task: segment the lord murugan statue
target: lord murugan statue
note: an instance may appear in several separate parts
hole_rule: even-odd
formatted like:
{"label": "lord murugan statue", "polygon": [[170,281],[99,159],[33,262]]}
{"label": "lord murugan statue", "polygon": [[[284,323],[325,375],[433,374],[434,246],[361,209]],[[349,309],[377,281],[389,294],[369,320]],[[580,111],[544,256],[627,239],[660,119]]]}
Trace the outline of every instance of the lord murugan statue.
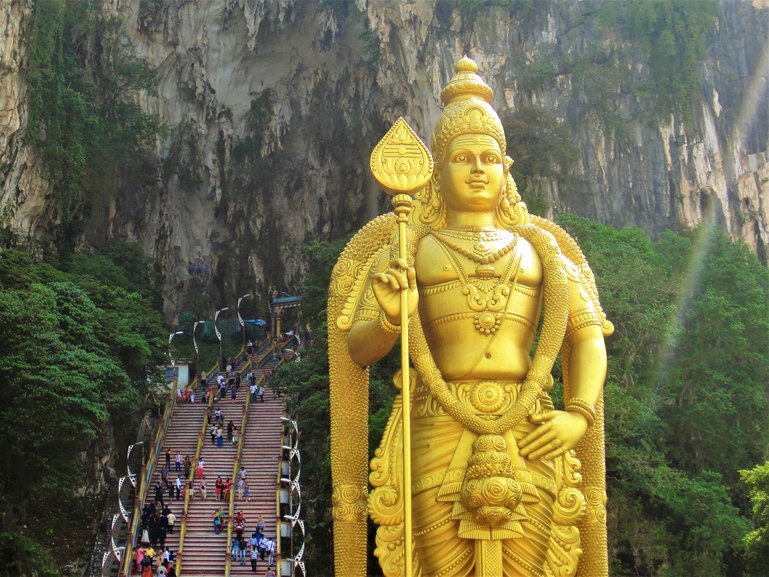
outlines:
{"label": "lord murugan statue", "polygon": [[[503,126],[491,105],[492,89],[478,76],[476,63],[465,57],[457,63],[456,74],[440,94],[445,106],[432,136],[432,157],[402,119],[372,155],[372,172],[392,171],[392,191],[405,190],[417,183],[413,207],[399,195],[395,212],[375,218],[353,237],[338,260],[332,275],[328,308],[331,385],[331,440],[335,573],[343,577],[366,576],[367,516],[378,525],[375,554],[386,576],[567,577],[607,577],[602,389],[606,371],[605,337],[613,330],[601,308],[592,272],[575,241],[553,222],[528,214],[512,179]],[[379,447],[368,467],[368,367],[387,354],[404,334],[405,365],[394,381],[401,388]],[[554,383],[551,372],[560,353],[564,406],[556,408],[549,395]],[[408,172],[415,166],[426,177],[422,186]]]}

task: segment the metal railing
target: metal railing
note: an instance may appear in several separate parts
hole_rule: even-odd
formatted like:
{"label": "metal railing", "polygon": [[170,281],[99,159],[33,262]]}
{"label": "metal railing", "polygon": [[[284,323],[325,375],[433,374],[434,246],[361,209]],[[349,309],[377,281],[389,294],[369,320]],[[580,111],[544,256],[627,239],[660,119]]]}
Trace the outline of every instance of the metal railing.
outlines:
{"label": "metal railing", "polygon": [[233,466],[233,473],[231,478],[234,482],[230,488],[228,514],[227,543],[225,562],[225,577],[229,577],[231,569],[231,561],[232,537],[233,525],[234,503],[237,490],[237,481],[241,457],[248,417],[248,410],[250,405],[251,395],[246,395],[241,422],[240,434]]}
{"label": "metal railing", "polygon": [[[187,489],[185,495],[180,535],[179,547],[177,553],[176,570],[177,576],[181,576],[183,560],[183,556],[184,540],[186,535],[189,504],[193,494],[195,477],[197,466],[191,472]],[[208,422],[208,418],[209,410],[213,404],[214,394],[207,395],[208,402],[207,402],[205,415],[202,422],[197,441],[194,464],[195,462],[196,466],[199,462]]]}
{"label": "metal railing", "polygon": [[133,553],[136,546],[138,526],[151,479],[154,472],[155,461],[162,447],[163,440],[174,411],[176,394],[176,386],[173,382],[163,411],[162,424],[156,429],[152,446],[147,462],[142,468],[144,472],[139,476],[141,484],[134,508],[125,548],[121,575],[130,576]]}
{"label": "metal railing", "polygon": [[[245,401],[241,423],[240,435],[235,460],[233,466],[233,474],[231,478],[234,481],[238,476],[246,430],[248,423],[248,419],[251,396],[252,395],[248,394]],[[229,518],[227,536],[227,545],[225,561],[225,577],[230,577],[232,558],[231,554],[232,548],[232,541],[234,502],[237,482],[234,482],[235,487],[230,489],[229,504]],[[264,362],[273,352],[274,346],[266,348],[263,355],[260,356],[257,363],[260,367]],[[264,386],[265,374],[261,373],[257,382],[257,386]]]}

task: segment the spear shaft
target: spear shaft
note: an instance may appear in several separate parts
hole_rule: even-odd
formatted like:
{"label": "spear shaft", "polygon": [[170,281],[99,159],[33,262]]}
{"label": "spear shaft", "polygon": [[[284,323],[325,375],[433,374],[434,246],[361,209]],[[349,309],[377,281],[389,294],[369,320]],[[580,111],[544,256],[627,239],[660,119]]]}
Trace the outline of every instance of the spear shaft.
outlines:
{"label": "spear shaft", "polygon": [[[406,286],[402,288],[400,296],[401,303],[401,382],[402,404],[403,466],[404,526],[405,568],[405,577],[411,577],[413,556],[412,547],[411,466],[411,443],[410,420],[411,409],[409,356],[408,278]],[[407,222],[413,206],[413,199],[408,194],[400,194],[393,197],[392,201],[397,218],[398,227],[399,257],[402,261],[407,262]]]}

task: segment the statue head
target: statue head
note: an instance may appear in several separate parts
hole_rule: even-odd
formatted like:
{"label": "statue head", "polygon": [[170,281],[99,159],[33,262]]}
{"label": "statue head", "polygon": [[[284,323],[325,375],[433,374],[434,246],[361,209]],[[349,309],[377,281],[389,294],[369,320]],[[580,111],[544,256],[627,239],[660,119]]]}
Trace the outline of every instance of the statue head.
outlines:
{"label": "statue head", "polygon": [[501,121],[490,103],[494,92],[477,73],[477,64],[466,56],[457,62],[455,75],[440,94],[445,107],[435,127],[432,138],[432,150],[434,169],[431,181],[420,196],[422,206],[421,221],[439,229],[445,220],[446,203],[441,192],[441,177],[446,155],[451,143],[459,137],[477,136],[498,146],[504,175],[504,188],[496,208],[496,217],[500,226],[507,227],[523,224],[527,221],[526,206],[521,200],[509,170],[513,162],[506,154],[506,141]]}

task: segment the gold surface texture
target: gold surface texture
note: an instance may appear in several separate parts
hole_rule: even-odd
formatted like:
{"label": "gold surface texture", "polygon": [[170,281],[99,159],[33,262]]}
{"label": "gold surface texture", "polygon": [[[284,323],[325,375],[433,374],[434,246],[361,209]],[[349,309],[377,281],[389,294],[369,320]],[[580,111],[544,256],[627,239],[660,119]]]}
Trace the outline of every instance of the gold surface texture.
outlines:
{"label": "gold surface texture", "polygon": [[[493,93],[477,73],[477,65],[466,56],[456,64],[456,74],[440,95],[445,105],[432,136],[432,157],[410,127],[400,118],[372,153],[371,168],[377,180],[394,198],[395,212],[370,221],[348,244],[333,270],[329,294],[329,336],[335,574],[345,577],[363,577],[366,573],[366,512],[378,526],[374,553],[386,576],[529,577],[608,577],[602,387],[606,368],[603,338],[614,331],[600,305],[593,275],[575,240],[554,223],[528,214],[510,174],[503,127],[490,103]],[[401,337],[407,347],[410,378],[395,401],[382,439],[368,467],[368,365],[385,356]],[[553,385],[551,370],[561,354],[565,406],[556,410],[548,394]],[[414,549],[407,564],[407,535]]]}

